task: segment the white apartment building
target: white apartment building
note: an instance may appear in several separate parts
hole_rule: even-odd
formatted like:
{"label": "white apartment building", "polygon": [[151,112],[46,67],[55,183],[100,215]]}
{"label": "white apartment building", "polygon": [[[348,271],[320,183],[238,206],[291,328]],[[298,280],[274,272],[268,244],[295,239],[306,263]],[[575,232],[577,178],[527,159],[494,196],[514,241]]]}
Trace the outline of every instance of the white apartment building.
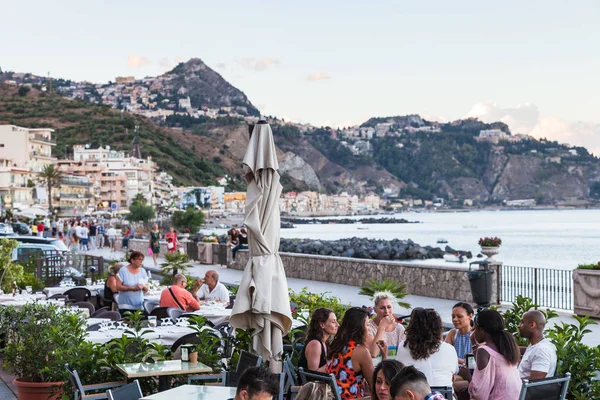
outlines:
{"label": "white apartment building", "polygon": [[[39,202],[46,203],[45,189],[37,180],[37,175],[47,165],[56,163],[57,159],[52,156],[52,149],[56,144],[52,139],[53,128],[32,129],[10,125],[0,125],[0,203],[9,208],[21,205],[25,206],[33,204],[37,197]],[[40,196],[34,196],[36,190]]]}

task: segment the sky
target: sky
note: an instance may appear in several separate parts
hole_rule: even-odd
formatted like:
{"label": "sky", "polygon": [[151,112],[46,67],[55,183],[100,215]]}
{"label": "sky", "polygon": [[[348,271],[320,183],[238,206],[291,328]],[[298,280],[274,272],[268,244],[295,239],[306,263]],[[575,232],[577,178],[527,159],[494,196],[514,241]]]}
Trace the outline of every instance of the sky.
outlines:
{"label": "sky", "polygon": [[370,117],[413,114],[440,121],[474,116],[484,120],[504,120],[515,133],[526,133],[587,146],[600,152],[600,0],[584,0],[569,2],[554,0],[505,1],[499,2],[433,0],[425,2],[393,1],[203,1],[107,0],[92,2],[58,0],[53,2],[32,0],[4,4],[0,9],[0,68],[8,70],[104,83],[118,76],[156,76],[193,57],[200,58],[243,92],[264,114],[317,125],[344,126],[362,123]]}

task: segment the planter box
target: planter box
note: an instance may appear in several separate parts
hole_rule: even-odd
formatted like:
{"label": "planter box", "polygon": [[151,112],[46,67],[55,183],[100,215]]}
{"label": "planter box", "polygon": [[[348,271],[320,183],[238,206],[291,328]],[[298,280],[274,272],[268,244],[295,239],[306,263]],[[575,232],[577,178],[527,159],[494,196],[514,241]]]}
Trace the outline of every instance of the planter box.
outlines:
{"label": "planter box", "polygon": [[576,315],[587,315],[596,318],[600,318],[600,270],[595,270],[575,269],[573,273],[574,311]]}

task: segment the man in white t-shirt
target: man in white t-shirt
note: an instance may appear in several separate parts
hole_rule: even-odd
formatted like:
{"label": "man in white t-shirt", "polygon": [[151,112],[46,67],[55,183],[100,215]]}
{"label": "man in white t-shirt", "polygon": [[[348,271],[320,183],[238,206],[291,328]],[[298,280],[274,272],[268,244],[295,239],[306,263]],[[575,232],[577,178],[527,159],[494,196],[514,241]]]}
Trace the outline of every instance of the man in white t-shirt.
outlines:
{"label": "man in white t-shirt", "polygon": [[539,310],[531,310],[523,314],[522,319],[518,327],[521,336],[528,339],[530,343],[522,357],[521,361],[518,367],[521,379],[536,380],[548,377],[553,377],[556,369],[557,361],[556,348],[550,339],[544,338],[543,332],[545,327],[546,321],[544,316]]}
{"label": "man in white t-shirt", "polygon": [[204,280],[200,279],[196,282],[201,285],[197,292],[195,297],[200,301],[205,300],[220,301],[229,304],[229,292],[227,288],[222,283],[218,282],[219,276],[217,272],[213,270],[208,270],[205,275]]}

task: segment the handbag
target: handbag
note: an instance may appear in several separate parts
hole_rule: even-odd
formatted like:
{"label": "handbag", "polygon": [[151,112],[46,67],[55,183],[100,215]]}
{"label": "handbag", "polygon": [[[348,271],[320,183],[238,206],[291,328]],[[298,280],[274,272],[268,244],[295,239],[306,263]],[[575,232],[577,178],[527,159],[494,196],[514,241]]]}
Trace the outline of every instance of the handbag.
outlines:
{"label": "handbag", "polygon": [[173,250],[175,246],[173,242],[172,241],[168,241],[170,242],[167,242],[167,249],[169,250]]}
{"label": "handbag", "polygon": [[152,247],[151,249],[149,246],[148,251],[148,255],[151,256],[153,255]]}

